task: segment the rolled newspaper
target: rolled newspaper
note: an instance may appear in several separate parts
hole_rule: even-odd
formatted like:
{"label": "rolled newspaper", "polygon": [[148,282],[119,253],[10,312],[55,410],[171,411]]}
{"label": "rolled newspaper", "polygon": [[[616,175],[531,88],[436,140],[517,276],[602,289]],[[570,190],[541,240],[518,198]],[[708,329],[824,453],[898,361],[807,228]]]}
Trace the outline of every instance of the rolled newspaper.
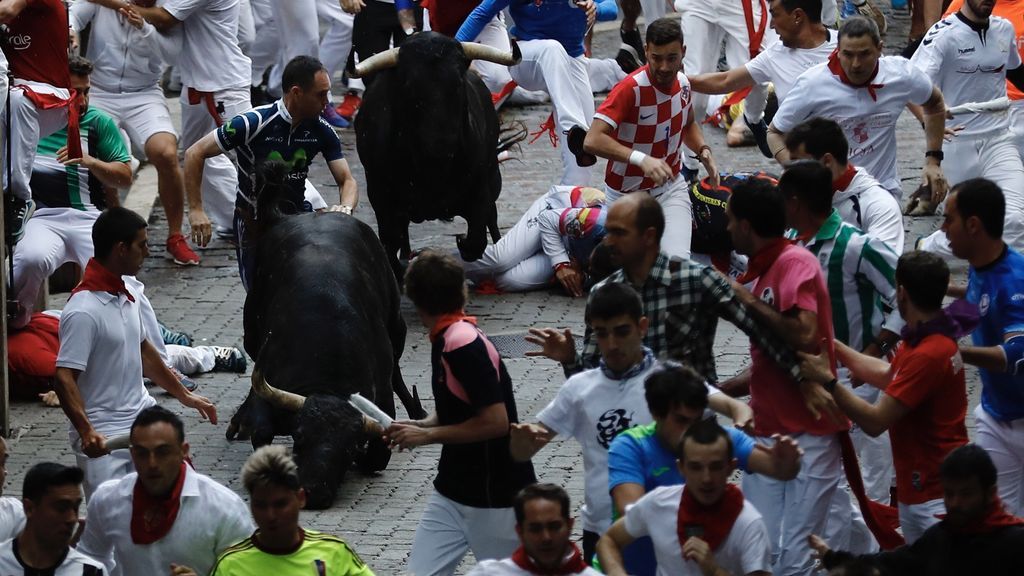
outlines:
{"label": "rolled newspaper", "polygon": [[969,113],[975,113],[998,112],[1008,109],[1009,105],[1009,100],[1006,96],[994,100],[983,102],[970,102],[948,108],[949,114],[955,115]]}
{"label": "rolled newspaper", "polygon": [[[130,434],[123,434],[125,435],[112,436],[106,438],[106,448],[110,451],[121,449],[128,449],[130,446]],[[78,441],[79,449],[81,446],[81,440]]]}
{"label": "rolled newspaper", "polygon": [[349,404],[351,405],[364,415],[380,424],[382,428],[386,429],[390,427],[394,420],[373,403],[358,393],[353,393],[348,399]]}

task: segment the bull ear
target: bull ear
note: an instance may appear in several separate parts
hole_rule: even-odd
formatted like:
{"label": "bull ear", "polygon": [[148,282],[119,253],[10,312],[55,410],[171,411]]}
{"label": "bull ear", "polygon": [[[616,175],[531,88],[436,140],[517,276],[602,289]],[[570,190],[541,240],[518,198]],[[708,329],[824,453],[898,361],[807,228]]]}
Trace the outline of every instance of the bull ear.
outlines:
{"label": "bull ear", "polygon": [[521,61],[522,55],[517,43],[512,42],[512,52],[504,52],[493,47],[473,42],[461,42],[466,57],[470,60],[483,60],[492,62],[503,65],[510,66],[517,64]]}
{"label": "bull ear", "polygon": [[356,78],[362,78],[369,74],[385,69],[397,66],[400,47],[395,47],[374,55],[355,66],[355,70],[350,75]]}

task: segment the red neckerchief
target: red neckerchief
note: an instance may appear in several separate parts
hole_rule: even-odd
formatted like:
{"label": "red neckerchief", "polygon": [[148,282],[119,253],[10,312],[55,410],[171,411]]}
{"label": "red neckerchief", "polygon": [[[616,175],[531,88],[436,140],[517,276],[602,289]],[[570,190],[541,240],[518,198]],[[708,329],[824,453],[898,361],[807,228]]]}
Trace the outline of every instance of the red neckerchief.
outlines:
{"label": "red neckerchief", "polygon": [[879,70],[879,64],[877,64],[871,76],[865,84],[854,84],[849,80],[838,59],[838,47],[830,55],[828,59],[828,67],[831,72],[838,77],[842,83],[855,88],[866,88],[873,101],[877,101],[876,89],[884,88],[884,84],[872,84],[871,81],[876,77]]}
{"label": "red neckerchief", "polygon": [[[990,533],[1000,528],[1024,525],[1024,518],[1017,517],[1006,512],[1003,504],[1000,498],[996,495],[985,517],[975,521],[959,529],[955,529],[950,526],[946,526],[950,531],[958,534],[977,535]],[[936,515],[940,518],[945,518],[946,514]]]}
{"label": "red neckerchief", "polygon": [[833,181],[833,192],[843,191],[848,188],[857,172],[856,167],[852,164],[848,164],[842,175],[837,179]]}
{"label": "red neckerchief", "polygon": [[121,293],[125,294],[129,301],[135,302],[133,295],[129,292],[122,278],[106,268],[94,258],[90,258],[84,272],[82,281],[71,291],[72,295],[80,291],[89,291],[106,292],[116,295]]}
{"label": "red neckerchief", "polygon": [[165,498],[155,498],[147,493],[140,482],[136,480],[133,492],[131,521],[130,528],[133,543],[139,545],[148,545],[166,536],[173,526],[179,511],[181,503],[180,499],[186,475],[186,463],[182,461],[178,479],[170,494]]}
{"label": "red neckerchief", "polygon": [[461,310],[458,312],[441,315],[437,320],[432,328],[431,327],[429,338],[433,340],[451,325],[460,321],[466,321],[476,326],[478,320],[474,317],[468,316]]}
{"label": "red neckerchief", "polygon": [[785,238],[778,238],[764,247],[756,254],[749,258],[746,272],[736,281],[741,284],[746,284],[758,278],[771,267],[784,250],[793,243]]}
{"label": "red neckerchief", "polygon": [[699,537],[707,543],[712,551],[717,550],[725,541],[744,506],[744,497],[740,489],[732,484],[727,484],[725,491],[721,499],[714,504],[707,506],[700,503],[692,496],[688,485],[684,485],[680,501],[677,522],[677,533],[681,549],[689,537],[687,529],[698,528],[703,533]]}
{"label": "red neckerchief", "polygon": [[580,551],[574,543],[570,542],[569,544],[572,548],[572,554],[559,567],[549,570],[538,567],[526,552],[523,546],[518,547],[511,557],[512,561],[518,566],[524,570],[536,575],[543,576],[548,576],[577,574],[583,572],[587,567]]}

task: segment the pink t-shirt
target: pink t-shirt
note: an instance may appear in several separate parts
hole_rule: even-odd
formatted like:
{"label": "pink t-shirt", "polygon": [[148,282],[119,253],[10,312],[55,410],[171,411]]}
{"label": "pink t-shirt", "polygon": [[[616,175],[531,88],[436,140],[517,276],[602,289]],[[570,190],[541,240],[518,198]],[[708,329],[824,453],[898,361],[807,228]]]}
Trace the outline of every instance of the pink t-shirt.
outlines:
{"label": "pink t-shirt", "polygon": [[[754,413],[755,433],[760,436],[769,436],[775,433],[785,434],[810,433],[816,435],[828,435],[848,428],[848,423],[840,426],[824,415],[816,421],[805,406],[797,382],[758,347],[751,345],[752,369],[750,389],[751,395],[751,407]],[[756,282],[754,294],[774,308],[784,313],[798,309],[816,313],[818,337],[827,339],[828,353],[834,368],[835,364],[834,340],[830,300],[821,269],[816,257],[802,247],[792,245],[787,247],[772,265]]]}

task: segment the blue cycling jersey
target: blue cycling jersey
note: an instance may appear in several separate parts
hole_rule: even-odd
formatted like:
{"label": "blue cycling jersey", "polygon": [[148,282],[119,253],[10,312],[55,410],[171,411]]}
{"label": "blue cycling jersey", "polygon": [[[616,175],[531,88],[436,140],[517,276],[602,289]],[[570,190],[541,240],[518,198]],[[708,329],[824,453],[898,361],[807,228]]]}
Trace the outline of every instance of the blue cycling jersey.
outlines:
{"label": "blue cycling jersey", "polygon": [[298,208],[303,205],[305,182],[310,164],[317,154],[322,154],[327,162],[342,159],[343,155],[339,138],[330,125],[320,117],[303,121],[293,126],[291,117],[282,100],[261,106],[235,116],[216,130],[216,140],[222,151],[236,150],[238,174],[238,195],[235,204],[240,207],[255,206],[258,193],[255,189],[256,173],[263,161],[272,160],[284,162],[288,167],[286,182],[292,200]]}
{"label": "blue cycling jersey", "polygon": [[[1007,247],[1003,255],[993,263],[981,268],[970,268],[966,299],[979,307],[981,322],[972,335],[973,344],[982,347],[998,346],[1003,343],[1007,333],[1024,332],[1024,256]],[[1024,376],[1015,376],[1006,372],[994,372],[979,367],[982,383],[981,405],[988,414],[1000,421],[1008,421],[1024,418]]]}
{"label": "blue cycling jersey", "polygon": [[[574,58],[584,54],[583,39],[587,31],[586,14],[571,0],[483,0],[466,19],[456,35],[457,41],[474,41],[487,24],[507,6],[515,23],[514,30],[510,31],[514,37],[521,41],[547,39],[555,40],[562,44],[567,54]],[[618,15],[616,3],[612,0],[596,0],[596,20],[601,21],[615,20]]]}

